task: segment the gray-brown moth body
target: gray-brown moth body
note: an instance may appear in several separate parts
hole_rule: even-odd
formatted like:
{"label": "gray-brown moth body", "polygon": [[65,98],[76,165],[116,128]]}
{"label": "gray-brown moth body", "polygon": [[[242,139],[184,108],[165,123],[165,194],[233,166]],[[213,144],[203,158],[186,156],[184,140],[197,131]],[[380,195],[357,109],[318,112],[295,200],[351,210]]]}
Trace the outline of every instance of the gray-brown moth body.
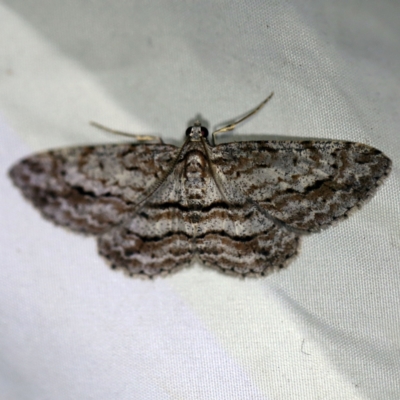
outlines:
{"label": "gray-brown moth body", "polygon": [[391,161],[380,151],[364,144],[339,141],[253,141],[211,145],[207,138],[208,131],[198,124],[187,129],[185,142],[181,148],[163,143],[144,143],[105,145],[69,148],[45,152],[23,159],[10,170],[10,176],[23,195],[35,205],[45,217],[62,226],[97,237],[99,253],[107,259],[114,268],[121,268],[133,276],[155,276],[169,273],[190,263],[196,257],[206,265],[224,272],[245,276],[262,275],[283,267],[298,253],[300,235],[322,229],[345,217],[369,198],[390,171]]}

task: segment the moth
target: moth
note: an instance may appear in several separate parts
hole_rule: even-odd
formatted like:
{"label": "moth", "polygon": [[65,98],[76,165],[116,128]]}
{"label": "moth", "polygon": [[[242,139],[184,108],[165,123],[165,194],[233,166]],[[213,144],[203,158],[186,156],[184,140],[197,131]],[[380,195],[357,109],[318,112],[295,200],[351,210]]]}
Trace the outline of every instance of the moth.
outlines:
{"label": "moth", "polygon": [[[8,174],[26,198],[48,219],[59,225],[84,234],[96,236],[99,253],[115,268],[122,269],[131,276],[153,277],[170,273],[189,264],[196,258],[206,265],[226,273],[242,276],[261,276],[287,265],[298,253],[301,236],[324,229],[343,219],[369,199],[390,172],[391,160],[380,151],[364,144],[341,141],[248,141],[215,144],[216,135],[233,129],[240,123],[260,110],[272,96],[272,92],[259,106],[239,120],[213,132],[212,141],[208,140],[208,130],[198,122],[187,128],[185,141],[180,148],[170,144],[165,144],[158,137],[133,135],[135,143],[66,148],[44,152],[26,158],[14,165]],[[124,134],[104,127],[94,123],[97,127],[114,132]]]}

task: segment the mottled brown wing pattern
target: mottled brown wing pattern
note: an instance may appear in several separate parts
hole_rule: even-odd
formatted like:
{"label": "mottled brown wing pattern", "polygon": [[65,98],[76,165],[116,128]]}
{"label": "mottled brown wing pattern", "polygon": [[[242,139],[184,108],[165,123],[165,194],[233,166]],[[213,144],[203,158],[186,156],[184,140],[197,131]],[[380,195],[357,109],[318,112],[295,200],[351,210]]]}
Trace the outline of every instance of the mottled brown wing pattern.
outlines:
{"label": "mottled brown wing pattern", "polygon": [[154,276],[167,274],[189,264],[195,256],[206,265],[227,273],[245,276],[266,274],[275,269],[282,268],[297,254],[301,233],[317,231],[332,224],[368,199],[390,171],[391,161],[378,150],[363,144],[333,141],[305,141],[301,142],[275,141],[229,143],[213,147],[205,139],[206,129],[196,125],[188,130],[188,138],[181,148],[162,144],[123,144],[73,148],[51,151],[26,158],[12,168],[10,174],[14,182],[28,199],[48,218],[60,225],[67,226],[74,230],[98,236],[98,250],[114,268],[122,268],[131,276]]}
{"label": "mottled brown wing pattern", "polygon": [[33,203],[42,213],[45,217],[60,225],[68,227],[76,231],[91,234],[99,234],[122,222],[132,209],[140,196],[162,177],[178,150],[175,146],[160,144],[119,144],[69,148],[46,152],[29,157],[21,161],[10,170],[10,175],[15,184],[20,188],[25,197]]}
{"label": "mottled brown wing pattern", "polygon": [[297,255],[299,243],[299,237],[294,233],[281,228],[265,216],[253,204],[246,204],[239,207],[232,206],[228,208],[219,207],[211,208],[199,220],[195,241],[198,257],[204,264],[226,273],[243,276],[260,276],[265,275],[277,269],[285,267],[292,258]]}
{"label": "mottled brown wing pattern", "polygon": [[121,226],[113,229],[98,238],[98,243],[99,253],[107,259],[113,269],[122,269],[131,276],[143,276],[154,277],[160,275],[165,275],[175,271],[189,264],[193,258],[193,253],[192,244],[185,235],[179,234],[173,234],[158,238],[149,238],[143,239],[136,234],[125,227]]}
{"label": "mottled brown wing pattern", "polygon": [[[164,239],[173,237],[186,238],[187,244],[179,249],[186,251],[176,256],[174,264],[177,268],[188,263],[195,256],[205,264],[223,272],[246,276],[251,274],[264,275],[287,264],[289,260],[297,254],[299,239],[297,235],[279,227],[252,204],[228,198],[225,193],[221,193],[216,182],[217,176],[213,177],[212,170],[213,166],[207,162],[207,155],[201,143],[195,141],[187,144],[175,166],[174,170],[161,187],[132,220],[129,225],[129,230],[147,243],[154,243],[147,249],[154,249],[165,243]],[[166,263],[159,262],[158,268],[165,268]],[[157,262],[153,260],[152,265],[156,266]],[[141,268],[147,268],[144,263]]]}
{"label": "mottled brown wing pattern", "polygon": [[122,268],[133,276],[141,275],[154,276],[169,273],[189,264],[196,255],[206,265],[226,273],[245,276],[254,275],[264,275],[276,269],[283,268],[297,253],[300,238],[295,234],[287,231],[274,224],[253,205],[249,204],[242,207],[230,207],[216,203],[203,210],[195,211],[184,209],[178,203],[170,204],[165,207],[150,204],[140,210],[129,222],[106,233],[98,238],[99,251],[110,263],[115,268]]}
{"label": "mottled brown wing pattern", "polygon": [[242,200],[247,199],[258,204],[268,215],[292,228],[312,232],[328,226],[336,221],[346,217],[352,209],[359,206],[373,194],[377,187],[390,172],[391,162],[381,151],[363,144],[339,141],[257,141],[222,144],[212,148],[212,161],[227,192],[231,197],[239,197],[238,192],[243,196]]}
{"label": "mottled brown wing pattern", "polygon": [[211,175],[210,168],[206,163],[205,155],[200,153],[201,144],[196,142],[188,145],[176,164],[174,169],[159,189],[125,224],[110,231],[101,236],[98,241],[99,251],[115,268],[122,268],[132,276],[141,275],[154,276],[170,272],[189,264],[196,255],[204,264],[224,272],[243,276],[252,274],[263,275],[275,269],[285,266],[290,259],[297,254],[299,240],[298,236],[279,227],[264,215],[253,204],[243,204],[236,206],[225,201]]}

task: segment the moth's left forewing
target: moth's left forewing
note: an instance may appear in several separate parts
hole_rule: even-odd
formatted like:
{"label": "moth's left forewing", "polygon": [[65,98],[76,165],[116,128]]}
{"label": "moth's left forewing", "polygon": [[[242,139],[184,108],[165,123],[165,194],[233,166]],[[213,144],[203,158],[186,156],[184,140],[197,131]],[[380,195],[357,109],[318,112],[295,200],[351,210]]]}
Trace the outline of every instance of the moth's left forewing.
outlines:
{"label": "moth's left forewing", "polygon": [[40,153],[24,159],[12,167],[10,171],[10,176],[15,184],[29,201],[47,218],[59,225],[66,226],[75,231],[92,234],[100,234],[121,222],[133,209],[136,201],[155,182],[160,178],[177,152],[177,147],[160,144],[143,144],[139,145],[123,144],[68,148]]}
{"label": "moth's left forewing", "polygon": [[345,217],[353,209],[359,206],[373,194],[378,186],[390,172],[391,160],[378,150],[363,144],[339,141],[258,141],[223,144],[213,148],[213,162],[224,177],[230,192],[255,202],[271,217],[297,230],[317,231]]}

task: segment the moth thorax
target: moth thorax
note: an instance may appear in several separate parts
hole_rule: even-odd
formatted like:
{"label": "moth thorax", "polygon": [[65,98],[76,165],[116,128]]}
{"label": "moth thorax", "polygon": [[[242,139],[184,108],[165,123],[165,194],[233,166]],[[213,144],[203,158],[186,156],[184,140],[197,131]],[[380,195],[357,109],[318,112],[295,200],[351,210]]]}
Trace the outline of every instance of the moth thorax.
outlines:
{"label": "moth thorax", "polygon": [[194,206],[198,201],[201,206],[203,198],[205,198],[207,186],[207,162],[204,156],[201,152],[197,151],[193,151],[186,155],[185,168],[185,179],[184,184],[186,196],[188,201]]}

